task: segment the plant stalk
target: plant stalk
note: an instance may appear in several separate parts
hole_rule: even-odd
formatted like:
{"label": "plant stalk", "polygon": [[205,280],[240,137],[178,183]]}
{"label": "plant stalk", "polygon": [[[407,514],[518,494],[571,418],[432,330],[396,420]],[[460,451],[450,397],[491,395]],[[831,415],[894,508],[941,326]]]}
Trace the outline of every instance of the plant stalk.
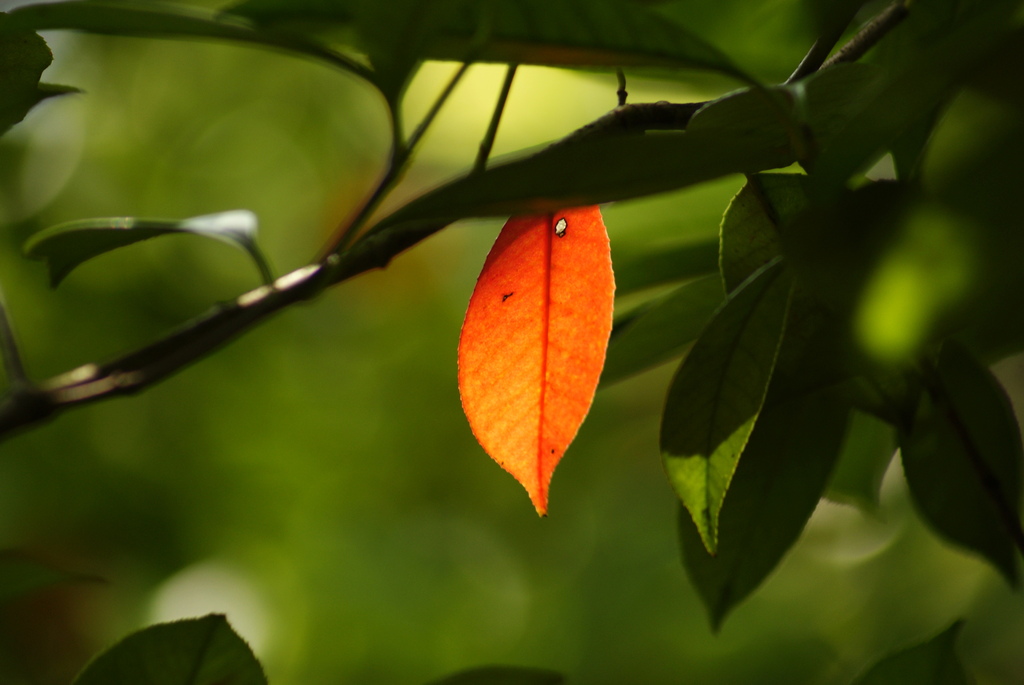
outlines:
{"label": "plant stalk", "polygon": [[403,142],[402,137],[400,111],[391,111],[392,129],[392,145],[388,165],[381,179],[354,215],[342,225],[321,253],[320,262],[332,254],[337,254],[351,247],[359,231],[387,194],[397,183],[404,173],[416,147],[469,67],[471,62],[463,62],[407,141]]}
{"label": "plant stalk", "polygon": [[871,20],[849,41],[822,65],[820,69],[825,69],[840,63],[854,62],[860,59],[886,35],[908,16],[908,9],[903,0],[896,0]]}
{"label": "plant stalk", "polygon": [[481,142],[472,173],[479,173],[483,171],[489,158],[500,122],[518,66],[517,64],[510,64],[507,69],[505,77],[487,130]]}
{"label": "plant stalk", "polygon": [[8,314],[6,301],[1,289],[0,292],[0,354],[2,354],[4,367],[8,382],[11,387],[18,390],[32,387],[26,373],[16,340],[15,334]]}

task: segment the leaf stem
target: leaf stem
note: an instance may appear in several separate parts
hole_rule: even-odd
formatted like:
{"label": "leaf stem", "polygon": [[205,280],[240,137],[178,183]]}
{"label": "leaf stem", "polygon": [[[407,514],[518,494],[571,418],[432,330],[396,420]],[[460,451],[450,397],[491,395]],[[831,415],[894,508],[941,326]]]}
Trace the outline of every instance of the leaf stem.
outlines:
{"label": "leaf stem", "polygon": [[627,86],[625,74],[623,70],[620,68],[616,70],[618,88],[616,92],[617,96],[617,106],[622,107],[626,105],[628,96]]}
{"label": "leaf stem", "polygon": [[490,155],[503,112],[505,108],[510,91],[518,66],[517,64],[510,64],[507,69],[505,77],[490,121],[487,130],[479,147],[479,151],[473,168],[472,173],[480,173],[485,169],[487,161]]}
{"label": "leaf stem", "polygon": [[391,111],[392,129],[392,147],[387,167],[381,179],[356,213],[345,223],[328,243],[321,256],[321,261],[329,255],[339,253],[352,245],[359,231],[387,194],[397,183],[404,173],[416,147],[466,72],[471,63],[463,62],[422,119],[407,141],[402,141],[400,106],[395,106]]}
{"label": "leaf stem", "polygon": [[273,271],[270,266],[269,262],[265,255],[254,240],[249,240],[244,245],[247,251],[259,270],[262,281],[264,285],[269,285],[273,283],[274,279]]}
{"label": "leaf stem", "polygon": [[[347,244],[400,174],[400,166],[408,161],[410,153],[396,134],[391,160],[383,178],[351,222],[346,222],[344,231],[318,261],[286,274],[269,285],[256,288],[189,321],[150,344],[108,362],[89,363],[51,378],[28,391],[16,392],[12,386],[0,399],[0,440],[35,425],[67,409],[141,391],[200,360],[288,306],[315,298],[326,288],[373,269],[383,268],[397,255],[444,227],[449,221],[440,221],[400,231],[367,232],[357,241]],[[641,133],[648,130],[684,130],[693,114],[707,103],[677,103],[659,102],[630,104],[614,110],[559,140],[553,146],[568,145],[587,138]]]}
{"label": "leaf stem", "polygon": [[435,100],[430,109],[410,136],[406,146],[407,155],[410,155],[430,126],[472,63],[468,61],[463,62],[440,94]]}
{"label": "leaf stem", "polygon": [[12,325],[9,318],[5,299],[2,290],[0,290],[0,353],[2,353],[4,368],[10,385],[18,389],[27,388],[31,386],[23,364]]}
{"label": "leaf stem", "polygon": [[821,36],[814,42],[808,52],[785,83],[792,84],[819,70],[825,62],[829,54],[842,36],[849,24],[849,21],[837,23],[831,31]]}
{"label": "leaf stem", "polygon": [[897,0],[883,10],[860,29],[856,35],[852,38],[830,58],[824,62],[820,69],[825,69],[837,64],[857,61],[873,47],[887,34],[908,16],[907,4],[902,0]]}

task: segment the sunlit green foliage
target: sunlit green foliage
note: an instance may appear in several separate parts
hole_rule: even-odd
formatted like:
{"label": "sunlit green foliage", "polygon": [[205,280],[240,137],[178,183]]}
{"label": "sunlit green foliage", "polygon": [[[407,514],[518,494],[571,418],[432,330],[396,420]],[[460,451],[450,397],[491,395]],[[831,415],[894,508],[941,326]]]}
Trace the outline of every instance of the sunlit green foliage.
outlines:
{"label": "sunlit green foliage", "polygon": [[[1024,350],[1020,159],[1024,158],[1024,29],[1018,0],[916,0],[903,6],[854,0],[516,1],[257,0],[179,4],[88,0],[20,6],[0,18],[0,132],[0,211],[0,279],[24,368],[1,330],[9,390],[0,407],[0,547],[18,550],[0,559],[0,681],[15,683],[264,682],[274,683],[819,683],[954,682],[1017,683],[1023,670],[1024,602],[1015,590],[1021,555],[1021,440],[1010,401],[1024,398],[1019,360],[986,366]],[[514,485],[480,453],[460,415],[453,364],[460,317],[499,216],[604,202],[621,290],[601,394],[553,485],[551,517],[539,522]],[[857,63],[830,65],[783,84],[816,39],[827,47],[858,34],[871,17],[901,17]],[[474,164],[505,68],[476,62],[523,63],[494,141],[496,159]],[[600,119],[618,100],[615,67],[624,67],[630,102],[685,103],[678,120],[647,125],[637,109]],[[257,288],[247,259],[181,232],[231,238],[250,251],[270,287]],[[259,217],[258,250],[252,214],[230,227],[207,218],[241,208]],[[56,292],[22,250],[48,261]],[[139,396],[92,405],[92,400],[143,390]],[[936,638],[873,663],[952,624]],[[464,73],[443,59],[474,62]]]}

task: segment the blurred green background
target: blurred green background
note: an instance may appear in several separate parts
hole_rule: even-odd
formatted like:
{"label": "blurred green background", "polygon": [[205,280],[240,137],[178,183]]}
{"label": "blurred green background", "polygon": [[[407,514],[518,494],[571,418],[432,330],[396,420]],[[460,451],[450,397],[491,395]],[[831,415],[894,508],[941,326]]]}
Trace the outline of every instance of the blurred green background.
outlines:
{"label": "blurred green background", "polygon": [[[896,465],[887,476],[879,512],[823,502],[797,547],[764,586],[713,635],[682,569],[675,540],[676,500],[662,473],[656,427],[671,366],[603,390],[553,481],[550,518],[539,520],[520,486],[480,450],[462,415],[456,384],[455,352],[463,310],[500,221],[458,223],[393,262],[277,317],[223,350],[141,395],[87,407],[0,445],[0,545],[105,581],[62,585],[16,601],[0,611],[0,682],[39,685],[66,683],[89,656],[131,630],[155,621],[222,611],[252,645],[273,684],[418,683],[488,662],[560,669],[572,683],[843,683],[882,654],[937,633],[958,617],[969,618],[959,647],[981,683],[1024,683],[1024,601],[982,563],[941,544],[916,520]],[[86,93],[47,101],[0,142],[0,275],[32,375],[41,378],[133,349],[213,305],[258,285],[247,257],[217,242],[179,235],[103,256],[77,269],[57,291],[48,290],[44,266],[22,258],[19,247],[32,232],[61,221],[111,215],[177,218],[247,207],[261,218],[261,243],[280,273],[303,265],[376,180],[386,149],[386,110],[369,87],[322,66],[250,48],[212,44],[101,38],[47,33],[56,59],[45,80],[77,86]],[[543,143],[594,119],[615,105],[615,76],[521,68],[497,139],[496,154]],[[716,235],[721,212],[743,179],[732,178],[680,193],[610,206],[604,210],[615,252]],[[428,188],[472,162],[504,69],[476,65],[436,124],[395,202]],[[792,24],[754,24],[758,14],[730,4],[744,21],[719,40],[767,79],[783,79],[809,42]],[[729,88],[703,79],[690,84],[630,80],[630,100],[697,100]],[[415,123],[454,66],[428,63],[408,92],[407,120]],[[1024,365],[1011,359],[999,371],[1018,396]]]}

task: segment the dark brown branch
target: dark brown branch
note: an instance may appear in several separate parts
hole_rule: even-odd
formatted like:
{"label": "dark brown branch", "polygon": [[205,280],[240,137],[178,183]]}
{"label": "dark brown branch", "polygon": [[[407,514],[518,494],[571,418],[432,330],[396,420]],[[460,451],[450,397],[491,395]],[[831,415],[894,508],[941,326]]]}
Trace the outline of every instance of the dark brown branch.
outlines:
{"label": "dark brown branch", "polygon": [[313,297],[326,286],[321,265],[300,269],[278,279],[273,285],[257,288],[229,303],[218,305],[206,314],[191,321],[159,341],[104,364],[87,364],[43,382],[38,388],[29,390],[12,388],[0,403],[0,439],[13,432],[40,422],[68,408],[119,395],[132,394],[163,379],[208,354],[260,321],[290,304]]}
{"label": "dark brown branch", "polygon": [[[323,289],[369,270],[386,266],[393,257],[444,227],[442,223],[365,235],[340,254],[331,254],[320,261],[281,277],[271,285],[255,289],[230,302],[218,305],[205,314],[188,322],[159,341],[106,363],[85,365],[45,381],[35,388],[13,383],[0,400],[0,440],[43,421],[67,409],[117,396],[136,393],[201,359],[282,309],[299,302],[316,297]],[[707,103],[681,103],[655,102],[623,105],[552,144],[556,146],[573,144],[597,136],[639,134],[653,130],[684,130],[695,113]],[[858,58],[906,15],[906,10],[899,1],[879,15],[822,67]]]}

